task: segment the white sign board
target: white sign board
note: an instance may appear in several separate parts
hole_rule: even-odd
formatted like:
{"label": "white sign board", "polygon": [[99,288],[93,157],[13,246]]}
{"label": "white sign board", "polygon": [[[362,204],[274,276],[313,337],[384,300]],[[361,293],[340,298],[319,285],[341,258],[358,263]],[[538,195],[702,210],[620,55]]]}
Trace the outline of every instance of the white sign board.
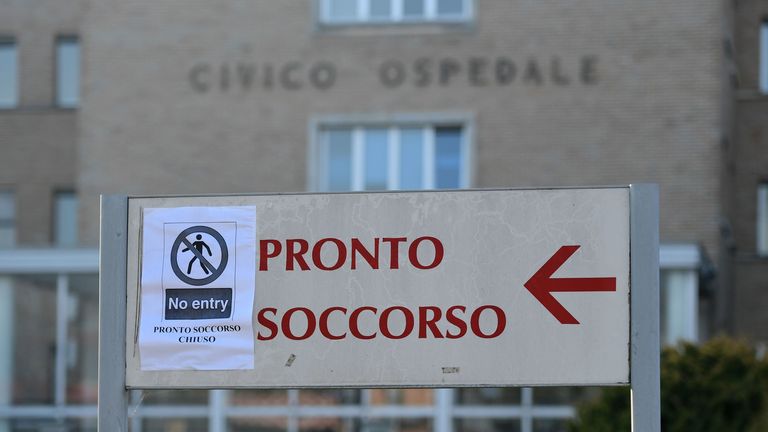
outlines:
{"label": "white sign board", "polygon": [[[629,383],[630,368],[630,191],[629,187],[582,189],[416,192],[148,198],[128,199],[128,283],[126,384],[130,387],[150,388],[215,387],[275,387],[541,385],[591,385]],[[233,335],[218,331],[230,317],[182,313],[183,319],[168,319],[169,298],[175,298],[170,307],[179,307],[179,292],[167,290],[183,288],[188,302],[205,297],[192,291],[226,286],[156,283],[157,259],[166,266],[175,252],[181,272],[198,281],[208,278],[198,256],[209,257],[207,249],[179,258],[176,249],[194,248],[197,234],[209,245],[217,243],[201,226],[220,232],[229,245],[224,224],[233,220],[256,229],[248,260],[228,261],[238,286],[230,308],[251,314],[235,316],[252,339],[221,347],[218,339]],[[252,349],[252,363],[229,362],[230,350]],[[240,208],[254,209],[246,219],[208,217]],[[150,227],[152,214],[162,214],[162,224],[186,223],[165,232]],[[213,256],[208,271],[230,271]],[[179,341],[189,331],[209,340]],[[157,338],[153,328],[166,326],[165,338]],[[216,297],[206,307],[221,309]],[[175,212],[193,212],[177,219]],[[173,244],[184,233],[180,247]]]}

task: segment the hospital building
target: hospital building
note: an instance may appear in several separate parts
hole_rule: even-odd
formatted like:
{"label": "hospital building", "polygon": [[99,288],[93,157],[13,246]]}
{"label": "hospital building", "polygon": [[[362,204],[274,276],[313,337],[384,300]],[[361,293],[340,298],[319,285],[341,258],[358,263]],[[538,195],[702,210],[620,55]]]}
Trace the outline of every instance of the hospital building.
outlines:
{"label": "hospital building", "polygon": [[[660,184],[661,341],[702,341],[721,333],[744,337],[757,345],[768,343],[768,2],[757,0],[577,0],[573,1],[475,0],[0,0],[0,431],[95,431],[97,375],[99,195],[178,195],[620,185],[648,182]],[[264,431],[469,432],[566,430],[577,403],[597,393],[593,388],[529,388],[132,391],[129,418],[132,431]]]}

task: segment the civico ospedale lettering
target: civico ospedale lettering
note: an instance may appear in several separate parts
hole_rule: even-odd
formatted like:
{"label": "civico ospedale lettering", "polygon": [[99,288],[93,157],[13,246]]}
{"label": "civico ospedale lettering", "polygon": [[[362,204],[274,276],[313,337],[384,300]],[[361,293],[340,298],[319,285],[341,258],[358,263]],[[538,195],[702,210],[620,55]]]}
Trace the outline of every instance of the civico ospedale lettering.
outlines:
{"label": "civico ospedale lettering", "polygon": [[[333,306],[318,310],[299,305],[282,311],[274,307],[261,307],[256,314],[258,326],[257,337],[258,341],[268,341],[281,337],[293,340],[320,338],[332,341],[350,339],[360,340],[417,338],[456,339],[471,337],[490,339],[500,336],[505,331],[507,320],[505,312],[500,306],[486,304],[473,306],[453,305],[444,309],[434,305],[411,307],[392,305],[386,307],[361,305],[355,307]],[[386,237],[363,240],[356,238],[345,240],[330,237],[318,239],[312,243],[305,239],[263,239],[259,241],[259,271],[315,271],[326,272],[342,270],[353,271],[361,269],[384,271],[396,271],[408,268],[418,271],[429,271],[439,267],[445,257],[445,249],[441,240],[433,236],[423,236],[413,239],[406,237]]]}
{"label": "civico ospedale lettering", "polygon": [[[444,87],[465,85],[474,87],[539,86],[549,85],[561,87],[574,86],[590,86],[598,83],[598,56],[586,55],[566,59],[555,55],[546,57],[532,56],[517,58],[502,56],[440,57],[423,57],[412,60],[389,59],[379,62],[373,74],[363,74],[385,89]],[[330,90],[341,83],[338,67],[335,63],[325,60],[306,62],[299,61],[267,62],[237,60],[235,61],[213,62],[200,61],[190,66],[187,73],[187,81],[194,91],[201,94],[212,93],[247,92],[261,90],[277,90],[296,91],[306,89],[320,91]]]}

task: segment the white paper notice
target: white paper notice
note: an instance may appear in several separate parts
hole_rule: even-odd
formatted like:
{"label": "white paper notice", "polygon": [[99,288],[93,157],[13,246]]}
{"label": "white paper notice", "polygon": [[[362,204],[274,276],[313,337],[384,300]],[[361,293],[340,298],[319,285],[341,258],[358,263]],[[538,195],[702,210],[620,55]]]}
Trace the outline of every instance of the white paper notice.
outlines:
{"label": "white paper notice", "polygon": [[254,369],[254,346],[252,320],[255,290],[256,236],[256,209],[252,206],[219,207],[144,208],[143,215],[140,303],[139,346],[141,370],[227,370]]}

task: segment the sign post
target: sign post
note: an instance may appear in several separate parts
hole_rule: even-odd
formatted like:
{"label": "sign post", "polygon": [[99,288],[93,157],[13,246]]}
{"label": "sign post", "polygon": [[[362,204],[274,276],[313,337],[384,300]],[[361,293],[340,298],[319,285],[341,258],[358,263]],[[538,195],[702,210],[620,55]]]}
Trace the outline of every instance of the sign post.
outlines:
{"label": "sign post", "polygon": [[126,354],[124,341],[126,325],[126,296],[127,232],[128,200],[126,196],[113,195],[101,197],[99,287],[99,334],[98,339],[99,347],[98,370],[98,408],[97,427],[99,431],[110,431],[123,432],[128,430],[127,416],[128,394],[125,383],[125,364]]}
{"label": "sign post", "polygon": [[631,221],[631,282],[633,289],[631,300],[631,398],[632,431],[660,431],[660,347],[659,256],[659,206],[658,187],[654,185],[632,185],[630,189]]}
{"label": "sign post", "polygon": [[102,202],[102,245],[99,424],[105,430],[124,430],[128,388],[478,387],[483,386],[591,385],[632,385],[633,431],[659,431],[658,192],[654,185],[634,185],[625,187],[506,190],[182,197],[105,197]]}

